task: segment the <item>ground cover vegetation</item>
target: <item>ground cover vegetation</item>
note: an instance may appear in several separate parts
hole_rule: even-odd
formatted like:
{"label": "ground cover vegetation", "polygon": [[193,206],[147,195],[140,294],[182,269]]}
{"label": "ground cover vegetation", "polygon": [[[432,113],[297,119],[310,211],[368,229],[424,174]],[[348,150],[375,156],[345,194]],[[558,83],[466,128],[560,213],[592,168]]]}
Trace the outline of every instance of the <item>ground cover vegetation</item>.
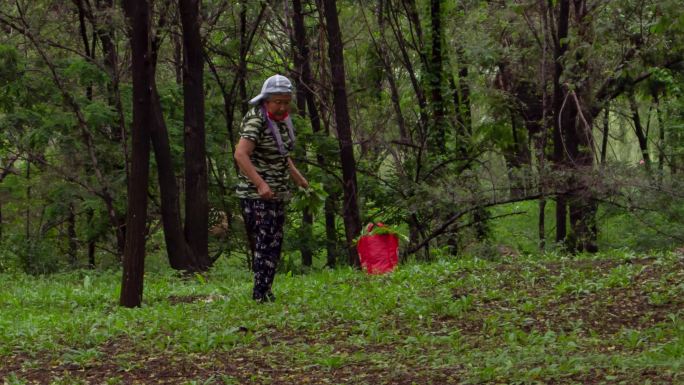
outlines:
{"label": "ground cover vegetation", "polygon": [[627,252],[570,257],[553,254],[485,259],[472,256],[436,262],[406,264],[390,275],[370,276],[351,268],[325,270],[305,275],[280,275],[274,288],[278,302],[255,307],[250,298],[251,276],[221,262],[207,275],[180,278],[169,267],[151,268],[146,278],[146,302],[141,308],[129,309],[117,306],[119,273],[84,270],[54,275],[48,280],[39,277],[2,275],[3,280],[14,282],[0,289],[2,361],[0,375],[7,384],[49,383],[56,384],[99,383],[252,384],[483,384],[487,383],[554,384],[681,384],[684,361],[684,257],[676,253],[636,254]]}
{"label": "ground cover vegetation", "polygon": [[[7,383],[139,382],[214,383],[672,383],[682,382],[682,246],[684,242],[684,95],[684,18],[679,0],[517,0],[513,1],[439,0],[268,0],[235,2],[212,0],[16,0],[0,2],[0,361],[0,373]],[[235,190],[238,171],[232,157],[241,120],[264,80],[279,72],[295,84],[292,113],[298,142],[292,157],[312,187],[296,191],[288,207],[284,250],[276,283],[278,303],[255,307],[248,299],[250,255]],[[386,277],[364,277],[354,245],[366,223],[383,222],[388,232],[401,234],[399,271]]]}

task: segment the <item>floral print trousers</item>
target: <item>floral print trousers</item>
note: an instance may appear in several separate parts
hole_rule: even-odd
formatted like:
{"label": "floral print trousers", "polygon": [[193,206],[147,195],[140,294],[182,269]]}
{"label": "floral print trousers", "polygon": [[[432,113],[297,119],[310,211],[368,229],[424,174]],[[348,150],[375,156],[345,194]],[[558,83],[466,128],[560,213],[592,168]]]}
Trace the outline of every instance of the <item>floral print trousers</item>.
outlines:
{"label": "floral print trousers", "polygon": [[283,229],[285,217],[285,205],[283,201],[275,200],[247,199],[240,199],[241,207],[247,233],[253,255],[253,268],[254,278],[253,299],[261,302],[275,300],[271,289],[280,257],[283,237]]}

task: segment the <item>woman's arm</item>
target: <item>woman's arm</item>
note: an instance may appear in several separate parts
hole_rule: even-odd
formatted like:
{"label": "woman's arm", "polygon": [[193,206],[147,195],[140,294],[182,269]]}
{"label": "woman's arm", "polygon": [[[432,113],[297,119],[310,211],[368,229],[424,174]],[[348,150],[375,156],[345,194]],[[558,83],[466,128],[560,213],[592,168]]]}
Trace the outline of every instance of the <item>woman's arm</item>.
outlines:
{"label": "woman's arm", "polygon": [[254,142],[245,138],[240,138],[235,151],[234,157],[241,172],[256,186],[258,193],[262,199],[270,200],[274,198],[274,194],[270,187],[258,173],[250,158],[256,146]]}
{"label": "woman's arm", "polygon": [[288,159],[289,171],[292,178],[297,185],[304,188],[308,188],[309,186],[308,182],[306,179],[300,172],[295,165],[291,158],[288,157]]}

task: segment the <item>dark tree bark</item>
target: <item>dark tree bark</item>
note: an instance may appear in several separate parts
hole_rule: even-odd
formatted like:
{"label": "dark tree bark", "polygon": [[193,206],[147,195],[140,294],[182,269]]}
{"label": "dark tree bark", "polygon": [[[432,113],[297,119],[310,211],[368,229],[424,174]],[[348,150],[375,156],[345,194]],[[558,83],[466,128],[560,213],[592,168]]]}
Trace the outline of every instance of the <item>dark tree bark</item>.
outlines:
{"label": "dark tree bark", "polygon": [[654,101],[656,113],[656,117],[658,124],[659,139],[658,148],[658,182],[659,186],[662,185],[664,174],[665,150],[667,144],[665,140],[666,136],[666,132],[665,125],[660,106],[660,100],[658,90],[653,90],[652,95]]}
{"label": "dark tree bark", "polygon": [[89,242],[88,245],[88,268],[90,269],[94,269],[95,267],[95,246],[96,246],[94,242]]}
{"label": "dark tree bark", "polygon": [[69,203],[69,211],[67,221],[68,248],[68,253],[71,266],[76,266],[78,262],[77,253],[78,255],[78,247],[76,229],[76,218],[75,211],[73,203]]}
{"label": "dark tree bark", "polygon": [[185,145],[185,236],[190,248],[193,252],[200,270],[207,270],[211,264],[208,254],[208,194],[204,113],[204,89],[203,83],[204,61],[199,21],[199,0],[181,0],[179,4],[183,31],[184,64],[183,70]]}
{"label": "dark tree bark", "polygon": [[[458,116],[458,123],[462,126],[457,128],[461,131],[461,135],[465,138],[468,138],[472,133],[472,111],[470,93],[470,87],[468,83],[468,78],[469,70],[467,64],[461,64],[461,67],[459,71],[458,84],[454,81],[458,86],[458,94],[454,95],[456,104],[455,105],[458,109],[457,118]],[[462,58],[464,55],[463,48],[459,50],[459,52]]]}
{"label": "dark tree bark", "polygon": [[356,164],[353,151],[353,146],[345,83],[345,74],[342,39],[335,0],[323,0],[327,34],[329,46],[328,53],[331,67],[334,110],[340,149],[340,153],[343,176],[343,183],[344,201],[343,214],[349,259],[349,263],[354,266],[361,266],[356,249],[353,244],[354,239],[360,234],[361,226],[357,192]]}
{"label": "dark tree bark", "polygon": [[605,112],[604,112],[602,136],[601,152],[600,157],[601,155],[600,162],[601,166],[604,167],[606,163],[607,155],[608,139],[610,124],[609,118],[610,114],[609,105],[606,105]]}
{"label": "dark tree bark", "polygon": [[[86,19],[86,10],[84,5],[83,0],[74,0],[75,4],[77,5],[79,17],[79,29],[83,43],[86,57],[94,60],[94,48],[91,48],[87,30]],[[93,93],[93,89],[92,84],[88,84],[86,88],[86,93],[87,99],[92,100]]]}
{"label": "dark tree bark", "polygon": [[159,97],[156,92],[155,80],[151,80],[153,89],[152,98],[152,110],[153,116],[150,134],[155,156],[161,200],[161,214],[168,259],[171,267],[177,270],[195,271],[196,267],[194,255],[186,240],[182,224],[180,208],[179,191],[176,181],[168,134]]}
{"label": "dark tree bark", "polygon": [[132,56],[133,98],[132,159],[130,178],[128,182],[128,205],[126,227],[126,241],[123,264],[123,272],[120,301],[121,305],[127,307],[138,307],[142,303],[144,270],[147,198],[149,171],[150,136],[149,129],[152,123],[152,85],[150,81],[154,75],[149,46],[150,39],[149,4],[148,0],[124,0],[123,4],[126,17],[131,30],[130,40]]}
{"label": "dark tree bark", "polygon": [[[91,13],[86,10],[83,0],[73,0],[78,9],[79,19],[79,28],[86,56],[94,61],[95,57],[94,50],[94,45],[91,49],[87,32],[86,19],[90,15],[91,24],[95,30],[95,25]],[[72,266],[75,266],[76,262],[76,257],[78,246],[76,242],[75,222],[76,222],[73,205],[70,203],[68,222],[69,254]],[[92,84],[88,84],[86,91],[86,98],[91,102],[93,98],[93,89]],[[92,219],[93,213],[93,209],[88,209],[88,217]],[[92,169],[86,165],[85,172],[89,174],[92,173]],[[94,242],[94,238],[88,241],[89,246]]]}
{"label": "dark tree bark", "polygon": [[442,84],[444,79],[443,66],[442,38],[441,7],[441,0],[430,0],[431,32],[431,50],[430,59],[428,67],[429,71],[428,75],[433,113],[433,124],[430,144],[433,149],[437,149],[440,154],[446,151],[446,135],[445,105],[442,93]]}
{"label": "dark tree bark", "polygon": [[[174,161],[172,156],[168,132],[164,117],[160,98],[157,92],[155,76],[157,63],[156,61],[159,44],[152,44],[152,77],[149,81],[152,88],[152,124],[150,128],[150,135],[157,167],[157,173],[161,200],[160,205],[167,255],[171,267],[176,270],[193,271],[200,270],[194,254],[187,241],[183,226],[180,205],[179,190],[174,169]],[[163,16],[159,20],[159,25],[165,25],[165,20]],[[182,71],[182,65],[177,62],[178,71]],[[153,37],[151,41],[158,41],[159,37]],[[178,81],[182,81],[182,76],[179,75]]]}
{"label": "dark tree bark", "polygon": [[[556,169],[561,169],[565,163],[564,142],[564,132],[570,128],[568,123],[574,123],[573,117],[567,112],[562,116],[560,116],[566,96],[560,81],[563,70],[563,66],[561,61],[568,47],[566,39],[568,35],[569,13],[569,0],[559,0],[559,12],[557,19],[556,36],[554,36],[554,54],[553,103],[553,125],[554,159]],[[564,242],[567,234],[567,200],[564,194],[561,194],[556,197],[556,242]],[[550,0],[549,1],[549,12],[553,13],[554,6]]]}
{"label": "dark tree bark", "polygon": [[651,161],[649,152],[648,147],[648,139],[647,134],[642,125],[639,111],[639,107],[635,96],[633,92],[630,92],[628,96],[630,108],[632,115],[633,124],[636,136],[637,136],[639,146],[647,173],[650,175],[651,173]]}
{"label": "dark tree bark", "polygon": [[[565,134],[566,154],[574,173],[570,179],[570,191],[568,203],[571,228],[571,233],[566,243],[570,252],[579,252],[583,251],[594,252],[598,251],[597,240],[597,224],[596,220],[597,202],[593,199],[594,195],[588,182],[579,175],[588,175],[593,171],[594,159],[593,120],[592,107],[581,101],[592,99],[589,87],[579,85],[575,90],[567,90],[565,101],[568,114],[566,117],[564,108],[561,116],[562,126]],[[581,41],[587,42],[592,41],[593,26],[584,0],[573,0],[577,30]],[[567,75],[574,84],[582,84],[579,80],[580,75],[588,71],[586,60],[582,56],[581,51],[577,51],[573,60],[577,63]]]}
{"label": "dark tree bark", "polygon": [[518,128],[518,117],[516,111],[511,111],[511,127],[513,140],[513,144],[503,151],[504,158],[507,166],[510,186],[510,194],[512,198],[518,198],[527,195],[529,186],[529,173],[527,172],[531,164],[531,156],[527,142],[522,136],[522,130]]}
{"label": "dark tree bark", "polygon": [[[304,119],[306,117],[307,98],[312,97],[310,90],[311,84],[311,76],[309,62],[309,50],[307,42],[304,21],[304,17],[300,0],[293,0],[293,7],[294,45],[296,49],[294,53],[294,60],[296,73],[294,77],[295,83],[298,114]],[[305,241],[300,247],[303,266],[312,266],[313,260],[313,253],[310,242],[313,238],[313,215],[309,209],[305,208],[302,213],[302,226],[301,224],[302,237]],[[316,111],[313,115],[317,115]]]}

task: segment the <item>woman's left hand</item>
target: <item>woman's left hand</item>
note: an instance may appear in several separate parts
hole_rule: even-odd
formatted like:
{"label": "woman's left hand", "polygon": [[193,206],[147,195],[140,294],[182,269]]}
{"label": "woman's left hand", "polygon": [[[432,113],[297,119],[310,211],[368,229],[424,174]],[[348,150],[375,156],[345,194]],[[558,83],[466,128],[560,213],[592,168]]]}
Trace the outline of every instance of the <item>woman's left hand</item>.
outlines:
{"label": "woman's left hand", "polygon": [[296,184],[300,187],[307,189],[309,186],[309,184],[305,177],[301,176],[300,178],[297,178]]}

